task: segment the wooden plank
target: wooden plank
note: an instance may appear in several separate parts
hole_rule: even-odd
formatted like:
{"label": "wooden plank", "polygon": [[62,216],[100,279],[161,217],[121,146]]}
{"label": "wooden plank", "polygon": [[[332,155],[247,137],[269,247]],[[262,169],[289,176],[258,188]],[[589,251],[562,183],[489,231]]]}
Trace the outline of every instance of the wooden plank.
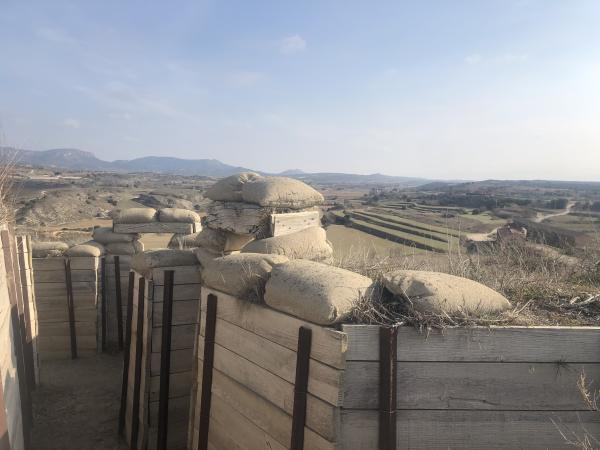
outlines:
{"label": "wooden plank", "polygon": [[315,360],[339,369],[343,369],[345,365],[347,344],[347,334],[301,320],[297,318],[264,306],[250,303],[212,289],[202,288],[201,307],[204,312],[206,308],[206,296],[212,293],[223,299],[219,309],[219,318],[267,339],[291,350],[297,351],[297,330],[302,326],[310,328],[313,332],[311,357]]}
{"label": "wooden plank", "polygon": [[[218,370],[214,370],[212,391],[213,395],[218,397],[279,442],[287,443],[291,440],[292,417],[284,411],[242,385],[238,383]],[[306,449],[323,450],[330,450],[335,448],[335,444],[329,442],[306,426],[304,432]]]}
{"label": "wooden plank", "polygon": [[381,327],[380,329],[380,354],[378,366],[379,378],[378,382],[379,406],[379,422],[378,445],[379,450],[392,450],[396,448],[396,443],[397,431],[396,427],[397,365],[397,343],[398,327]]}
{"label": "wooden plank", "polygon": [[[34,272],[34,279],[35,283],[66,283],[64,268],[61,270],[49,270],[37,272]],[[92,270],[75,270],[71,269],[71,276],[72,282],[79,282],[96,283],[97,279],[96,271]]]}
{"label": "wooden plank", "polygon": [[[141,338],[142,336],[144,320],[144,310],[145,278],[141,277],[138,282],[139,290],[137,305],[136,330],[135,349],[135,356],[133,400],[131,436],[131,448],[136,448],[138,444],[140,420],[139,418],[141,390],[142,366],[142,346],[143,342]],[[134,339],[132,334],[132,344]]]}
{"label": "wooden plank", "polygon": [[[600,436],[600,415],[596,412],[559,412],[485,411],[407,411],[398,411],[397,422],[397,449],[429,449],[433,450],[462,449],[468,450],[497,449],[559,450],[573,448],[564,441],[553,421],[581,435],[587,430],[592,436]],[[345,410],[343,414],[342,449],[347,450],[360,450],[376,448],[378,429],[378,411]]]}
{"label": "wooden plank", "polygon": [[320,227],[321,225],[319,211],[307,211],[303,212],[274,214],[271,215],[271,236],[278,236],[290,234],[311,227]]}
{"label": "wooden plank", "polygon": [[[196,336],[196,332],[197,326],[193,324],[194,325],[180,325],[172,326],[171,346],[171,350],[176,350],[189,348],[193,348]],[[160,353],[162,348],[161,336],[162,334],[162,327],[154,327],[151,331],[152,335],[151,340],[151,351],[154,353]]]}
{"label": "wooden plank", "polygon": [[[398,409],[441,409],[514,410],[587,410],[577,389],[577,380],[584,371],[589,380],[593,381],[592,390],[600,390],[600,364],[512,363],[493,363],[453,362],[448,363],[428,362],[400,362],[398,366],[397,389]],[[348,361],[344,381],[344,407],[350,409],[377,409],[378,364],[374,362],[360,362]]]}
{"label": "wooden plank", "polygon": [[[173,325],[197,324],[197,314],[200,302],[199,299],[182,301],[173,301],[172,322]],[[152,317],[153,324],[162,324],[162,318],[163,302],[155,302],[153,309],[153,319]],[[157,295],[157,291],[155,289],[155,296]],[[161,288],[160,292],[163,292]]]}
{"label": "wooden plank", "polygon": [[304,450],[304,432],[306,420],[306,409],[308,385],[312,331],[308,328],[300,327],[298,337],[298,347],[294,388],[294,399],[292,417],[292,431],[290,439],[290,450]]}
{"label": "wooden plank", "polygon": [[[192,383],[192,370],[184,372],[174,373],[169,374],[169,399],[173,398],[190,397],[190,390]],[[160,385],[162,381],[162,376],[151,376],[149,383],[149,401],[160,401]]]}
{"label": "wooden plank", "polygon": [[64,266],[64,257],[51,257],[49,258],[32,258],[32,266],[35,272],[44,271],[48,271],[48,270],[52,271],[61,270]]}
{"label": "wooden plank", "polygon": [[160,381],[158,421],[157,446],[157,450],[166,450],[167,444],[169,408],[170,376],[171,348],[171,337],[173,309],[173,295],[174,271],[166,271],[164,275],[165,281],[165,286],[163,292],[162,324],[161,349],[161,358]]}
{"label": "wooden plank", "polygon": [[201,284],[201,279],[199,265],[192,265],[190,266],[166,266],[159,269],[153,269],[152,274],[152,279],[155,286],[160,286],[164,285],[164,271],[171,270],[175,271],[175,286],[189,284]]}
{"label": "wooden plank", "polygon": [[[66,287],[66,283],[35,283],[35,293],[36,299],[62,297],[66,298],[67,292]],[[85,294],[96,295],[98,289],[95,283],[83,282],[73,282],[73,293],[76,297],[81,294]]]}
{"label": "wooden plank", "polygon": [[[115,303],[117,311],[122,311],[121,280],[120,277],[120,267],[119,256],[115,256],[114,261],[115,290]],[[123,314],[117,314],[117,332],[118,350],[121,351],[123,350]]]}
{"label": "wooden plank", "polygon": [[218,305],[218,297],[212,294],[207,297],[207,309],[205,321],[205,335],[202,341],[204,345],[201,352],[198,348],[198,354],[203,354],[202,375],[202,385],[200,405],[198,444],[198,449],[203,450],[207,449],[210,429],[211,405],[212,397],[212,379],[214,367],[216,325]]}
{"label": "wooden plank", "polygon": [[[173,350],[171,352],[170,369],[171,369],[170,373],[184,372],[192,370],[193,364],[198,361],[194,359],[194,348],[187,348],[189,349]],[[161,365],[160,358],[161,353],[152,353],[150,356],[150,375],[152,376],[159,375]]]}
{"label": "wooden plank", "polygon": [[[216,342],[223,347],[250,361],[273,374],[291,383],[295,383],[295,377],[297,353],[296,352],[221,319],[217,319]],[[317,397],[333,405],[342,405],[343,384],[342,380],[344,372],[315,360],[311,360],[311,366],[308,384],[308,392]],[[204,325],[202,323],[200,333],[204,336]]]}
{"label": "wooden plank", "polygon": [[[70,328],[68,320],[67,322],[58,323],[52,322],[45,322],[39,323],[38,331],[40,336],[70,336]],[[74,322],[76,335],[78,336],[96,336],[95,326],[95,322]]]}
{"label": "wooden plank", "polygon": [[106,261],[104,257],[101,261],[100,278],[100,282],[101,302],[100,307],[101,335],[101,350],[102,352],[106,351],[107,347],[107,328],[108,330],[107,321],[107,301],[106,266]]}
{"label": "wooden plank", "polygon": [[[216,344],[215,349],[214,368],[218,370],[283,410],[291,416],[293,407],[294,389],[293,384],[286,381],[255,364]],[[307,405],[306,426],[320,435],[328,441],[335,442],[339,432],[339,408],[309,394],[307,398]],[[204,340],[202,336],[198,339],[198,354],[202,356],[204,347]]]}
{"label": "wooden plank", "polygon": [[119,411],[118,434],[122,436],[125,429],[126,406],[127,398],[127,387],[129,379],[130,344],[131,340],[131,324],[133,316],[133,308],[135,276],[134,272],[130,271],[129,276],[128,291],[127,300],[127,311],[125,327],[125,336],[123,352],[123,361],[122,384],[120,409]]}
{"label": "wooden plank", "polygon": [[[500,327],[448,328],[441,332],[435,330],[428,334],[423,334],[411,327],[400,327],[398,338],[398,357],[400,361],[428,361],[521,362],[557,362],[586,363],[600,362],[600,327]],[[379,356],[378,327],[371,325],[343,325],[342,330],[348,335],[348,345],[347,360],[375,361]]]}
{"label": "wooden plank", "polygon": [[75,257],[71,256],[70,258],[71,266],[72,270],[86,270],[94,272],[98,271],[99,265],[99,259],[101,258],[95,257]]}
{"label": "wooden plank", "polygon": [[[30,311],[30,294],[26,279],[21,278],[21,288],[23,304],[23,318],[25,322],[25,334],[26,340],[24,344],[24,355],[26,366],[26,370],[28,377],[29,389],[31,390],[35,389],[36,382],[33,341],[32,324],[32,317],[33,311]],[[18,252],[18,256],[19,272],[27,274],[27,266],[26,255],[23,250],[25,249],[26,243],[22,236],[17,236],[17,247],[22,250]]]}
{"label": "wooden plank", "polygon": [[116,233],[124,233],[128,234],[135,233],[167,233],[188,234],[192,234],[196,228],[196,225],[192,223],[176,223],[154,222],[149,223],[129,224],[113,224],[113,231]]}
{"label": "wooden plank", "polygon": [[[195,283],[193,284],[179,284],[174,285],[173,295],[173,299],[175,302],[183,300],[195,300],[199,302],[201,290],[201,283]],[[155,285],[154,296],[158,301],[163,298],[163,285]]]}

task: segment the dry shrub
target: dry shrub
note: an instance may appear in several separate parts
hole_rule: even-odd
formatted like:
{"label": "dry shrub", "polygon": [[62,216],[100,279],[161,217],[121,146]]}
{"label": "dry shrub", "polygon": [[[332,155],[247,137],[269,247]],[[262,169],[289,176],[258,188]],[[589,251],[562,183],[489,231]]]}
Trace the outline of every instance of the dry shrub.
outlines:
{"label": "dry shrub", "polygon": [[353,321],[363,323],[385,324],[404,323],[422,328],[477,325],[600,325],[600,278],[595,252],[577,258],[566,256],[538,245],[519,240],[500,242],[488,249],[471,254],[456,250],[444,255],[431,253],[406,256],[377,257],[367,251],[335,260],[335,265],[361,273],[379,282],[384,273],[396,270],[421,270],[443,272],[477,281],[505,295],[514,306],[510,311],[484,316],[473,316],[468,314],[440,315],[420,313],[413,308],[409,300],[393,298],[380,289],[376,289],[371,297],[363,300],[356,307]]}

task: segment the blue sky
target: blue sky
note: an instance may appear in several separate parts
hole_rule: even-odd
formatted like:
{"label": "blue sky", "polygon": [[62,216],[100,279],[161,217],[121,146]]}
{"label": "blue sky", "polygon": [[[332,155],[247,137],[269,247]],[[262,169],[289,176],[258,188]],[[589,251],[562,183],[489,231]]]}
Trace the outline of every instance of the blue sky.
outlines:
{"label": "blue sky", "polygon": [[600,0],[447,0],[355,2],[322,0],[297,2],[279,1],[54,1],[0,0],[0,139],[4,144],[33,149],[68,147],[88,150],[107,160],[153,155],[219,159],[230,164],[271,171],[299,168],[308,171],[338,171],[446,178],[538,178],[600,180]]}

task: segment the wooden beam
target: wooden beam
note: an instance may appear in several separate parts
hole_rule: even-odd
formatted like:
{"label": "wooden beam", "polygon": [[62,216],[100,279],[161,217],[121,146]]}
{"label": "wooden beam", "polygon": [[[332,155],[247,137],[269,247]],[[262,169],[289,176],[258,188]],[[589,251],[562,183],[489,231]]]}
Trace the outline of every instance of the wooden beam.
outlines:
{"label": "wooden beam", "polygon": [[145,278],[140,276],[138,283],[138,297],[137,308],[135,350],[134,385],[133,392],[133,398],[131,434],[131,442],[130,446],[131,450],[137,449],[138,443],[138,437],[140,421],[139,414],[141,390],[142,363],[143,341],[144,310],[145,294]]}
{"label": "wooden beam", "polygon": [[321,225],[320,220],[320,215],[318,211],[304,211],[304,212],[272,214],[270,223],[271,227],[271,236],[278,236],[290,234],[311,227],[318,227]]}
{"label": "wooden beam", "polygon": [[[27,370],[29,386],[30,390],[34,390],[36,383],[35,374],[34,351],[33,347],[31,315],[29,301],[30,294],[28,284],[21,281],[21,289],[23,301],[23,315],[25,323],[25,332],[26,340],[24,348],[24,356]],[[25,248],[26,242],[22,236],[17,236],[17,246],[18,260],[20,269],[19,272],[28,270],[27,269],[25,254]]]}
{"label": "wooden beam", "polygon": [[379,378],[379,433],[378,446],[379,450],[394,450],[396,447],[396,396],[397,374],[397,327],[380,327]]}
{"label": "wooden beam", "polygon": [[307,393],[310,363],[310,358],[312,330],[305,327],[299,327],[297,359],[296,364],[296,377],[294,387],[294,402],[292,418],[292,428],[290,446],[291,450],[304,450],[304,431],[306,419]]}
{"label": "wooden beam", "polygon": [[130,271],[129,276],[129,280],[127,302],[127,311],[125,337],[123,353],[123,368],[122,379],[121,402],[120,406],[118,431],[119,435],[122,435],[124,430],[127,400],[127,392],[129,371],[131,332],[131,326],[133,310],[133,301],[135,277],[135,273]]}
{"label": "wooden beam", "polygon": [[115,299],[116,303],[117,319],[118,349],[119,351],[123,350],[123,328],[122,305],[121,287],[120,266],[120,260],[118,255],[114,255],[115,285]]}
{"label": "wooden beam", "polygon": [[211,410],[212,381],[214,357],[215,337],[215,332],[217,313],[217,305],[218,299],[216,295],[210,294],[207,299],[206,330],[204,341],[203,366],[200,415],[198,443],[198,450],[207,450]]}
{"label": "wooden beam", "polygon": [[106,261],[104,256],[101,261],[101,322],[101,350],[102,352],[106,351],[107,345],[107,308],[106,301],[107,297],[106,288]]}
{"label": "wooden beam", "polygon": [[67,304],[69,319],[70,341],[70,346],[72,359],[77,359],[77,342],[75,320],[74,303],[71,276],[70,260],[67,257],[65,260],[65,270],[67,293]]}
{"label": "wooden beam", "polygon": [[164,278],[165,278],[162,321],[162,343],[161,358],[160,381],[158,421],[157,446],[157,450],[166,450],[167,448],[169,397],[170,375],[171,345],[171,337],[173,297],[174,271],[170,270],[165,272]]}

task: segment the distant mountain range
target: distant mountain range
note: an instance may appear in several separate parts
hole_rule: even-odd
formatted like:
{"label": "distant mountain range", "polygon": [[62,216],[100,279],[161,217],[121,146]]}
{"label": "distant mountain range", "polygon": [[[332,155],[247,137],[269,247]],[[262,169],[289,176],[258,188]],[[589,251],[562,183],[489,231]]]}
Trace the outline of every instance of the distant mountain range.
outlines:
{"label": "distant mountain range", "polygon": [[[229,165],[215,159],[184,159],[172,157],[161,157],[151,156],[127,160],[105,161],[97,158],[93,153],[76,149],[55,149],[40,151],[26,150],[9,147],[0,147],[0,157],[4,161],[13,161],[17,164],[44,168],[74,170],[100,171],[128,173],[137,172],[148,172],[174,174],[193,176],[223,177],[244,171],[252,170],[265,174],[263,171]],[[432,180],[418,178],[390,176],[380,174],[364,175],[340,173],[306,173],[298,169],[293,169],[277,174],[301,179],[307,182],[314,182],[324,184],[396,184],[404,187],[419,186]]]}

